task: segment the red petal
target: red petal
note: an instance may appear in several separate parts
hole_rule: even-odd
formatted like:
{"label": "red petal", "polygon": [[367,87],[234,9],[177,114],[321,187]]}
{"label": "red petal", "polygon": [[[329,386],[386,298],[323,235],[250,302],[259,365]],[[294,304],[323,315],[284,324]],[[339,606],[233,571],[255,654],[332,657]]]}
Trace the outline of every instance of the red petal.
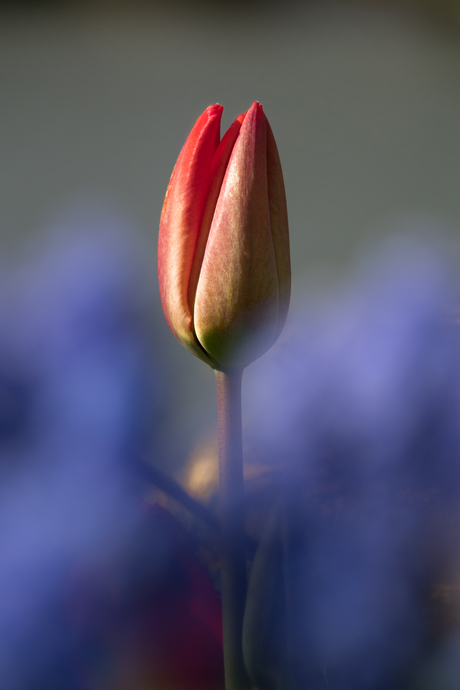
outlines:
{"label": "red petal", "polygon": [[163,308],[167,321],[174,335],[188,347],[201,357],[205,356],[195,339],[192,328],[192,316],[188,301],[188,289],[202,217],[211,180],[211,163],[219,141],[220,122],[223,108],[219,105],[212,105],[199,117],[187,139],[181,152],[170,180],[161,216],[158,251],[158,262],[160,291]]}
{"label": "red petal", "polygon": [[275,256],[271,234],[267,176],[267,122],[261,106],[255,102],[246,115],[228,165],[214,215],[198,284],[195,309],[195,328],[200,341],[207,351],[222,365],[230,365],[231,357],[249,335],[256,335],[261,324],[277,322],[278,316],[278,284]]}
{"label": "red petal", "polygon": [[202,219],[189,286],[188,300],[192,314],[193,312],[197,286],[209,233],[217,201],[230,157],[241,127],[245,114],[242,114],[234,121],[225,134],[215,152],[213,158],[211,168],[211,183],[208,194]]}

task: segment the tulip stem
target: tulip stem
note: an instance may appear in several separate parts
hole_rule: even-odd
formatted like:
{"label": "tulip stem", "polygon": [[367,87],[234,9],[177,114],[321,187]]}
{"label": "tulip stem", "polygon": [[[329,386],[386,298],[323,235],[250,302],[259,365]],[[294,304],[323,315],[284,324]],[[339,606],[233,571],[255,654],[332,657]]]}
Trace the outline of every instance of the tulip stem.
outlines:
{"label": "tulip stem", "polygon": [[216,371],[218,419],[219,471],[219,491],[222,543],[221,587],[222,597],[225,690],[250,690],[251,684],[244,665],[242,645],[242,630],[247,588],[244,515],[244,486],[243,471],[241,401],[242,370],[228,372]]}

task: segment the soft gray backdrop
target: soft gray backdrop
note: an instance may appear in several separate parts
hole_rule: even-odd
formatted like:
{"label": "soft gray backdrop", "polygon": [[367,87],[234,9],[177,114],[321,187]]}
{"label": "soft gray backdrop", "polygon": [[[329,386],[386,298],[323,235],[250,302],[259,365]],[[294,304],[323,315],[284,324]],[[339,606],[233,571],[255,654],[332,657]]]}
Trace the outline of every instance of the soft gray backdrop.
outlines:
{"label": "soft gray backdrop", "polygon": [[293,302],[300,301],[305,278],[339,275],[371,239],[394,230],[401,217],[418,227],[431,225],[456,240],[460,221],[460,36],[412,11],[378,6],[306,2],[297,4],[257,4],[249,10],[240,5],[183,4],[112,11],[105,7],[2,14],[0,26],[0,245],[5,255],[30,237],[44,231],[56,213],[87,198],[101,200],[130,221],[134,229],[146,238],[153,273],[148,289],[157,344],[167,361],[163,374],[172,382],[169,397],[171,429],[178,429],[177,456],[212,431],[215,419],[213,375],[174,341],[161,316],[155,278],[157,228],[166,185],[184,139],[198,115],[212,102],[224,104],[224,128],[256,99],[263,103],[277,140],[284,169],[290,215],[293,268]]}

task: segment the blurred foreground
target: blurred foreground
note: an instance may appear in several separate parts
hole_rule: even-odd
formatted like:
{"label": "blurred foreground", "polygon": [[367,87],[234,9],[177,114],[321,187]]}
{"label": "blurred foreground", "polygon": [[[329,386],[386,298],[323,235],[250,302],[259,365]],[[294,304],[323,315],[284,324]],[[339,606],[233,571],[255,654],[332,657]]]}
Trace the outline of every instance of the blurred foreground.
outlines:
{"label": "blurred foreground", "polygon": [[[247,370],[245,383],[249,591],[244,630],[245,660],[259,690],[319,689],[346,690],[455,690],[460,678],[460,279],[448,247],[399,238],[386,246],[337,293],[301,298],[277,347]],[[188,500],[172,477],[166,477],[157,469],[175,465],[176,444],[163,432],[169,374],[156,347],[143,294],[141,248],[115,218],[93,212],[71,216],[51,233],[41,250],[4,273],[0,298],[0,446],[2,546],[0,552],[0,677],[6,690],[218,690],[223,684],[217,529],[216,460],[212,445],[188,450],[190,460],[175,474],[202,505]]]}

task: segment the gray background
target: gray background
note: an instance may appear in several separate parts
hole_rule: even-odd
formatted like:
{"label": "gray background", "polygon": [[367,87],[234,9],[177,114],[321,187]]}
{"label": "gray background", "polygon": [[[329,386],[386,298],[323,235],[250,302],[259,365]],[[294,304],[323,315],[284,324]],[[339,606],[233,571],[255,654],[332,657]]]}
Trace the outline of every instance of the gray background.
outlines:
{"label": "gray background", "polygon": [[294,304],[302,300],[305,279],[333,280],[345,273],[361,249],[407,221],[422,234],[427,225],[457,242],[460,224],[460,43],[458,29],[401,4],[303,3],[275,4],[188,4],[113,6],[107,4],[55,6],[19,12],[0,11],[0,247],[5,257],[45,231],[55,215],[70,205],[93,199],[101,200],[126,219],[145,240],[152,260],[147,292],[153,317],[155,345],[167,360],[163,370],[169,388],[167,429],[178,429],[177,457],[214,431],[214,384],[211,372],[176,343],[162,318],[156,284],[156,237],[163,196],[173,165],[191,126],[207,105],[216,101],[224,105],[223,130],[256,99],[262,102],[277,139],[285,175],[291,226]]}

